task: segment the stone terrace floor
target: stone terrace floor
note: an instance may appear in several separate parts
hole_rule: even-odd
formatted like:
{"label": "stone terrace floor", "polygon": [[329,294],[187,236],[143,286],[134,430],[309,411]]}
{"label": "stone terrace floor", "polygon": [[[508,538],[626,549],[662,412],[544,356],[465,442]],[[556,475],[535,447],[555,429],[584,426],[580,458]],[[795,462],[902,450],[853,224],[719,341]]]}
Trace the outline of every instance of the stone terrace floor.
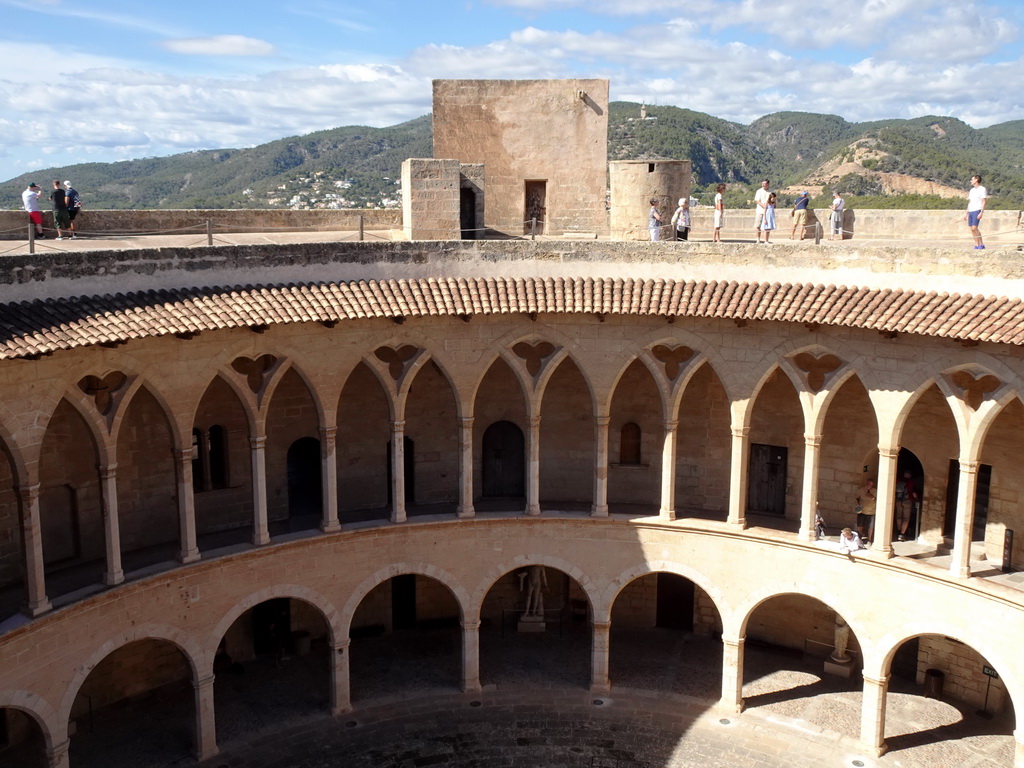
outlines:
{"label": "stone terrace floor", "polygon": [[[205,768],[422,768],[435,765],[462,768],[806,768],[861,766],[904,768],[1007,768],[1013,761],[1012,717],[980,718],[973,707],[921,697],[920,685],[894,677],[888,699],[886,736],[891,751],[876,760],[858,749],[861,682],[822,675],[822,662],[784,649],[747,646],[744,694],[748,707],[742,715],[725,715],[715,710],[721,676],[721,645],[717,640],[668,629],[612,632],[611,696],[595,696],[585,690],[589,666],[589,635],[583,622],[533,636],[484,628],[481,633],[481,695],[458,693],[459,636],[457,631],[412,632],[354,641],[351,650],[354,711],[335,719],[327,716],[327,649],[316,643],[310,655],[277,662],[264,658],[218,674],[215,691],[220,754],[203,764]],[[71,768],[153,768],[195,765],[188,753],[193,694],[188,684],[103,711],[79,720],[79,734],[72,739]]]}

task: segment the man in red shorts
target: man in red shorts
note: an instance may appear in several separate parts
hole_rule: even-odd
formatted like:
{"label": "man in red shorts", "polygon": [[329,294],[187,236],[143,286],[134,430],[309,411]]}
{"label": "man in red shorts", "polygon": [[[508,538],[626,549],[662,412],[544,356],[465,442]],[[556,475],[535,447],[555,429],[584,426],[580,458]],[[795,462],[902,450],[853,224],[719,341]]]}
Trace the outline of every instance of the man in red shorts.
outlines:
{"label": "man in red shorts", "polygon": [[39,198],[41,191],[39,187],[34,182],[29,184],[26,190],[22,193],[23,205],[24,210],[28,213],[30,219],[35,226],[36,238],[43,238],[42,221],[42,214],[39,207]]}

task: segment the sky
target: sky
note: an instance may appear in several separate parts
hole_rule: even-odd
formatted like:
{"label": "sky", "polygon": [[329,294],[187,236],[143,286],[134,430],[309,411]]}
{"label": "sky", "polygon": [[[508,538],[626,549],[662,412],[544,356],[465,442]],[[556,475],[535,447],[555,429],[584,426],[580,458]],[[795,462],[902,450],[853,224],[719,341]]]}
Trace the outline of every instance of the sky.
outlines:
{"label": "sky", "polygon": [[851,121],[951,114],[978,128],[1024,117],[1024,3],[1019,0],[593,0],[299,0],[143,3],[136,0],[0,0],[0,180],[53,166],[160,156],[200,149],[239,148],[322,129],[348,125],[390,126],[430,112],[431,79],[600,77],[611,80],[611,99],[684,107],[743,123],[780,110],[837,114]]}

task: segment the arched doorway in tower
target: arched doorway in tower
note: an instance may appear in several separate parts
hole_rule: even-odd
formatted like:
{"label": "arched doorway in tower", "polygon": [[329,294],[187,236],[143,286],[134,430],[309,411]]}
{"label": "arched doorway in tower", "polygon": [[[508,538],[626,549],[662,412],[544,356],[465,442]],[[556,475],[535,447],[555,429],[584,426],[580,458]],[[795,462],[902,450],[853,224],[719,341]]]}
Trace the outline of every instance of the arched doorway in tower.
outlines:
{"label": "arched doorway in tower", "polygon": [[[891,656],[886,697],[884,737],[890,755],[900,761],[900,752],[912,749],[913,763],[923,765],[1012,765],[1015,747],[1013,733],[1016,723],[1014,705],[1001,679],[999,670],[974,648],[954,638],[943,635],[922,635],[904,640]],[[979,759],[979,744],[983,744],[987,763]]]}
{"label": "arched doorway in tower", "polygon": [[460,228],[462,240],[474,240],[479,239],[478,234],[478,224],[476,219],[477,203],[477,196],[475,192],[472,188],[464,187],[460,187]]}
{"label": "arched doorway in tower", "polygon": [[70,714],[70,766],[138,766],[140,755],[144,755],[154,766],[191,762],[194,754],[196,722],[192,667],[179,646],[166,640],[150,638],[133,641],[114,650],[93,668],[77,692]]}
{"label": "arched doorway in tower", "polygon": [[440,581],[420,574],[408,573],[390,578],[370,590],[360,602],[353,615],[350,630],[350,679],[352,701],[358,702],[408,694],[449,693],[461,690],[461,610],[453,593]]}
{"label": "arched doorway in tower", "polygon": [[588,689],[590,684],[591,662],[591,607],[587,596],[577,581],[560,570],[540,565],[527,565],[505,574],[491,586],[481,606],[480,651],[480,680],[483,685],[496,684],[503,687],[536,685]]}
{"label": "arched doorway in tower", "polygon": [[214,690],[217,741],[221,744],[290,719],[325,713],[330,710],[330,632],[328,623],[317,607],[301,599],[278,597],[261,602],[238,617],[220,640],[214,663]]}
{"label": "arched doorway in tower", "polygon": [[655,572],[638,577],[626,585],[615,598],[611,614],[609,674],[612,687],[651,690],[716,701],[722,692],[722,623],[718,609],[707,593],[687,578],[673,573]]}
{"label": "arched doorway in tower", "polygon": [[287,454],[288,499],[289,530],[300,530],[316,528],[322,518],[322,470],[320,441],[316,438],[304,437],[298,439],[289,446]]}
{"label": "arched doorway in tower", "polygon": [[525,494],[525,444],[523,432],[517,425],[509,421],[498,421],[488,426],[483,434],[481,455],[483,484],[482,495],[488,498],[499,498],[522,499]]}
{"label": "arched doorway in tower", "polygon": [[41,728],[33,716],[24,711],[13,708],[0,708],[0,758],[4,761],[4,765],[15,766],[19,768],[46,768],[47,764],[45,739]]}
{"label": "arched doorway in tower", "polygon": [[746,708],[759,710],[767,716],[778,715],[817,722],[823,707],[836,714],[834,720],[826,725],[852,738],[858,738],[862,695],[860,646],[856,637],[840,614],[819,600],[803,594],[788,593],[774,596],[759,604],[746,619],[742,675],[743,685],[742,693]]}

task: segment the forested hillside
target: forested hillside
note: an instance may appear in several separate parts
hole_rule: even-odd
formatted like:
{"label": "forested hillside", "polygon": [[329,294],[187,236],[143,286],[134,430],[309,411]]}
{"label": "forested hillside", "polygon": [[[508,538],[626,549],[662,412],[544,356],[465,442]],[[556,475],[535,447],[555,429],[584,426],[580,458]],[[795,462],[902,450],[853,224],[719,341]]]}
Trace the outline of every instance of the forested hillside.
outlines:
{"label": "forested hillside", "polygon": [[[669,106],[646,107],[631,102],[613,102],[609,109],[609,159],[691,159],[695,193],[703,197],[717,182],[727,182],[733,201],[745,200],[761,178],[770,177],[776,189],[807,187],[824,199],[828,188],[841,186],[850,204],[874,207],[955,207],[961,205],[970,175],[981,172],[993,197],[991,206],[1016,209],[1024,205],[1024,121],[1014,121],[978,130],[952,117],[936,117],[851,123],[835,115],[789,112],[767,115],[746,126],[690,110]],[[44,185],[52,178],[71,179],[82,194],[87,208],[318,208],[399,206],[400,163],[406,158],[433,156],[430,115],[387,128],[349,126],[283,139],[249,149],[218,149],[108,164],[92,163],[32,172],[0,184],[0,199],[7,208],[19,208],[21,192],[30,180]],[[922,189],[908,189],[907,178],[921,179]]]}

